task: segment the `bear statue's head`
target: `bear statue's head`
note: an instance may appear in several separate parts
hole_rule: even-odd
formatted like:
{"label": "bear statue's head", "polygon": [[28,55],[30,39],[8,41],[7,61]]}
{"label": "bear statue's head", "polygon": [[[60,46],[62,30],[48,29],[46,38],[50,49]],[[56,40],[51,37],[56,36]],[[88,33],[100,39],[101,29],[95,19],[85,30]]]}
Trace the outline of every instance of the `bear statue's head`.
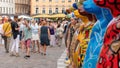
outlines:
{"label": "bear statue's head", "polygon": [[102,18],[104,18],[100,20],[105,20],[105,18],[108,22],[109,21],[112,19],[112,15],[109,9],[105,8],[102,8],[96,5],[93,0],[87,0],[83,2],[83,6],[84,10],[88,12],[89,13],[93,14],[97,17]]}

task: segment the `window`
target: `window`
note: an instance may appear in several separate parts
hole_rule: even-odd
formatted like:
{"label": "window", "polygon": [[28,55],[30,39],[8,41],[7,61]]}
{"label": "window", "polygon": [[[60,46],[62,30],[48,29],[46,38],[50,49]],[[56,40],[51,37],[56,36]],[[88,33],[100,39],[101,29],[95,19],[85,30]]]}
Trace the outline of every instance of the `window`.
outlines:
{"label": "window", "polygon": [[45,2],[45,0],[42,1]]}
{"label": "window", "polygon": [[45,14],[45,8],[43,8],[42,13]]}
{"label": "window", "polygon": [[13,7],[12,10],[11,14],[13,14]]}
{"label": "window", "polygon": [[3,11],[5,14],[5,7],[3,7]]}
{"label": "window", "polygon": [[9,14],[11,14],[11,11],[9,7]]}
{"label": "window", "polygon": [[49,8],[49,14],[52,14],[52,8]]}
{"label": "window", "polygon": [[36,14],[38,14],[38,8],[36,8]]}
{"label": "window", "polygon": [[49,0],[49,2],[52,2],[52,0]]}
{"label": "window", "polygon": [[62,3],[66,2],[64,1],[66,0],[62,0]]}
{"label": "window", "polygon": [[62,8],[62,13],[66,12],[65,11],[65,8]]}
{"label": "window", "polygon": [[6,7],[6,14],[8,14],[8,7]]}
{"label": "window", "polygon": [[71,0],[68,0],[68,2],[71,2]]}
{"label": "window", "polygon": [[37,3],[39,0],[36,0]]}
{"label": "window", "polygon": [[58,0],[54,0],[57,2],[58,2]]}
{"label": "window", "polygon": [[13,0],[11,0],[11,3],[13,3]]}
{"label": "window", "polygon": [[75,0],[75,2],[78,2],[78,0]]}
{"label": "window", "polygon": [[55,11],[55,13],[58,13],[58,8],[56,8]]}

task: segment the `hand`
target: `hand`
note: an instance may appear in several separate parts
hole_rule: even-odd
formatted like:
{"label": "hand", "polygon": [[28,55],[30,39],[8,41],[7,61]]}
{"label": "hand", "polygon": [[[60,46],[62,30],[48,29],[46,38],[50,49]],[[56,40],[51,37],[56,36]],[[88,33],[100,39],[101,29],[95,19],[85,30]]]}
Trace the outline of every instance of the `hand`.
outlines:
{"label": "hand", "polygon": [[48,36],[49,40],[51,40],[51,38],[52,37]]}
{"label": "hand", "polygon": [[15,28],[15,30],[19,30],[19,28]]}

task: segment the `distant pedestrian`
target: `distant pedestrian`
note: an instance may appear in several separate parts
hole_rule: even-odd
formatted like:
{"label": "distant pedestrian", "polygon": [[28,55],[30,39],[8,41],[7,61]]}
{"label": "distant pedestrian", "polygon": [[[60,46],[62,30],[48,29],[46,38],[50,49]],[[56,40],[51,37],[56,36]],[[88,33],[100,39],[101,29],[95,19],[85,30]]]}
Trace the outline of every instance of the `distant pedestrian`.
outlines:
{"label": "distant pedestrian", "polygon": [[57,28],[55,33],[56,33],[57,45],[60,47],[62,44],[63,32],[64,30],[61,26],[61,24],[58,24]]}
{"label": "distant pedestrian", "polygon": [[46,55],[46,50],[48,45],[50,45],[50,31],[46,24],[47,24],[45,20],[42,20],[42,26],[40,30],[40,38],[42,47],[42,51],[41,54]]}
{"label": "distant pedestrian", "polygon": [[4,17],[3,32],[3,36],[2,34],[4,41],[6,53],[9,53],[9,49],[10,41],[12,33],[11,23],[9,22],[8,21],[8,17]]}
{"label": "distant pedestrian", "polygon": [[52,23],[51,22],[49,27],[50,33],[50,38],[51,38],[50,42],[50,46],[55,46],[55,29]]}
{"label": "distant pedestrian", "polygon": [[25,26],[24,24],[24,20],[22,18],[18,20],[18,24],[20,28],[19,31],[20,35],[19,40],[20,38],[20,47],[22,50],[23,52],[24,50],[24,45],[23,34],[23,30]]}
{"label": "distant pedestrian", "polygon": [[36,50],[35,45],[37,45],[37,50],[38,48],[37,52],[40,53],[40,47],[39,43],[40,45],[39,40],[39,28],[38,24],[34,21],[33,20],[31,25],[32,33],[32,47],[33,45],[32,49],[33,48],[32,50],[35,54]]}
{"label": "distant pedestrian", "polygon": [[19,37],[20,37],[19,33],[19,29],[18,20],[18,16],[15,16],[14,19],[15,20],[11,23],[12,27],[13,40],[13,44],[11,50],[11,56],[14,56],[14,52],[16,57],[19,57]]}
{"label": "distant pedestrian", "polygon": [[23,31],[24,39],[26,51],[26,55],[23,57],[27,59],[28,58],[30,58],[30,47],[32,36],[32,30],[28,22],[28,21],[25,20],[25,27]]}

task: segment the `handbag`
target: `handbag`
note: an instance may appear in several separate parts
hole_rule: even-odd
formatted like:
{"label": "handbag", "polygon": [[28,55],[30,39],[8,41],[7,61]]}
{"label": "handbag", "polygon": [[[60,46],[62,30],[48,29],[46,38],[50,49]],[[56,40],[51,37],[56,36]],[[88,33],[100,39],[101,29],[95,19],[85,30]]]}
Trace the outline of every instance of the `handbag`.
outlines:
{"label": "handbag", "polygon": [[3,39],[7,38],[7,36],[3,35],[4,34],[5,34],[8,28],[9,24],[8,24],[5,30],[3,34],[2,33],[1,35]]}

